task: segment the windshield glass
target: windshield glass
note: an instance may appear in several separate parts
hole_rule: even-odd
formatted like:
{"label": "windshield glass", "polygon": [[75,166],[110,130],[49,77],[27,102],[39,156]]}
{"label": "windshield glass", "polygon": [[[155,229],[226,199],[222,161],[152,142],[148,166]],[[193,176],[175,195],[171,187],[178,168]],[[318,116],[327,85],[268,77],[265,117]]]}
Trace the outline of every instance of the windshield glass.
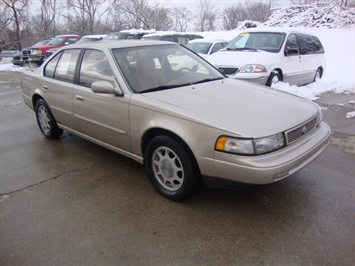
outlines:
{"label": "windshield glass", "polygon": [[185,46],[196,53],[205,54],[207,54],[212,44],[210,43],[189,43]]}
{"label": "windshield glass", "polygon": [[62,44],[62,43],[65,39],[65,37],[57,37],[55,38],[48,43],[48,45],[52,45],[53,46]]}
{"label": "windshield glass", "polygon": [[120,40],[125,39],[125,37],[129,34],[127,33],[113,33],[109,35],[102,39],[105,40]]}
{"label": "windshield glass", "polygon": [[230,42],[227,46],[227,50],[263,50],[268,52],[272,52],[276,53],[279,52],[285,39],[286,33],[264,32],[245,32],[240,34]]}
{"label": "windshield glass", "polygon": [[169,89],[225,78],[222,74],[194,53],[180,45],[162,45],[154,45],[112,49],[113,53],[122,73],[130,87],[132,91],[138,93]]}

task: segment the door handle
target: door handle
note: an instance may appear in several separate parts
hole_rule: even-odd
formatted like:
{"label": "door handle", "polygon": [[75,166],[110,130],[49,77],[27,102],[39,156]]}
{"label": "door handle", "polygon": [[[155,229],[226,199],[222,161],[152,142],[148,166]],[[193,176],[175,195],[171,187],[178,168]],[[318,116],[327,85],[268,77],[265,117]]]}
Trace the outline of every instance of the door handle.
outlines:
{"label": "door handle", "polygon": [[76,95],[76,99],[82,101],[84,101],[84,97],[80,96],[81,95]]}

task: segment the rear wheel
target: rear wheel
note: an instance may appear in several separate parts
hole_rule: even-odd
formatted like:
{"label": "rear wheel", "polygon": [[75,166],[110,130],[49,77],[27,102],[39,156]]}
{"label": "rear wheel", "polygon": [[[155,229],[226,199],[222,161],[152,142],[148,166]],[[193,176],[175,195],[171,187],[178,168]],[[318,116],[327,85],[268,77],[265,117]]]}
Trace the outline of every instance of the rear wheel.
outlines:
{"label": "rear wheel", "polygon": [[268,80],[266,84],[267,86],[271,86],[281,81],[282,81],[280,74],[277,72],[272,72],[270,75]]}
{"label": "rear wheel", "polygon": [[316,80],[321,79],[322,75],[322,72],[321,68],[318,68],[315,74],[315,76],[313,82],[318,81]]}
{"label": "rear wheel", "polygon": [[57,123],[50,110],[50,109],[47,104],[43,99],[41,99],[36,102],[35,109],[37,121],[39,127],[42,133],[45,137],[49,139],[53,139],[57,138],[62,135],[63,131],[62,129],[58,128],[58,127]]}
{"label": "rear wheel", "polygon": [[171,200],[180,201],[189,196],[196,184],[197,180],[195,168],[193,164],[193,159],[178,142],[171,138],[166,136],[157,136],[150,141],[147,147],[145,155],[145,165],[150,179],[153,185],[158,192],[165,197]]}

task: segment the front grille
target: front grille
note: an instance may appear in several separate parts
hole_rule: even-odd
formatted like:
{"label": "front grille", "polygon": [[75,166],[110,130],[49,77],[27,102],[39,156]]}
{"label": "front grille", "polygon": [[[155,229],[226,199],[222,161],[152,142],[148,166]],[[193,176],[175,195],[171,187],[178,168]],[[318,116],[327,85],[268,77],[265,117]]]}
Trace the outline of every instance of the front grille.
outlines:
{"label": "front grille", "polygon": [[23,55],[30,55],[31,54],[31,50],[24,50],[22,51]]}
{"label": "front grille", "polygon": [[224,67],[220,67],[218,68],[220,72],[226,75],[234,75],[238,70],[238,68],[230,68]]}
{"label": "front grille", "polygon": [[290,130],[286,132],[286,140],[288,145],[294,142],[307,135],[315,129],[317,124],[317,116],[309,121],[301,125],[296,128]]}

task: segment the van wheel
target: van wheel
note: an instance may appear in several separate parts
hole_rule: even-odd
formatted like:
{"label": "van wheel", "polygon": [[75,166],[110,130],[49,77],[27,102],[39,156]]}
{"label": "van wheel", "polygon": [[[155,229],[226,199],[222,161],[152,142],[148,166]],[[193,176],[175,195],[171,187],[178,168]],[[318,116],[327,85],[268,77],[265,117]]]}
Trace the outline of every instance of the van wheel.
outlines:
{"label": "van wheel", "polygon": [[180,144],[170,137],[164,136],[157,136],[150,141],[145,152],[145,166],[152,184],[159,193],[170,200],[178,201],[182,201],[190,195],[197,183],[196,172],[189,154],[185,150]]}
{"label": "van wheel", "polygon": [[35,109],[37,121],[39,127],[42,133],[45,137],[49,139],[53,139],[57,138],[62,135],[63,131],[62,129],[58,128],[58,125],[47,104],[43,99],[41,99],[36,102]]}
{"label": "van wheel", "polygon": [[274,84],[278,83],[278,82],[282,81],[280,74],[277,72],[272,72],[269,77],[268,82],[267,80],[266,86],[270,86],[270,87]]}
{"label": "van wheel", "polygon": [[315,82],[317,80],[322,78],[322,72],[321,68],[318,68],[315,74],[315,76],[313,82]]}

